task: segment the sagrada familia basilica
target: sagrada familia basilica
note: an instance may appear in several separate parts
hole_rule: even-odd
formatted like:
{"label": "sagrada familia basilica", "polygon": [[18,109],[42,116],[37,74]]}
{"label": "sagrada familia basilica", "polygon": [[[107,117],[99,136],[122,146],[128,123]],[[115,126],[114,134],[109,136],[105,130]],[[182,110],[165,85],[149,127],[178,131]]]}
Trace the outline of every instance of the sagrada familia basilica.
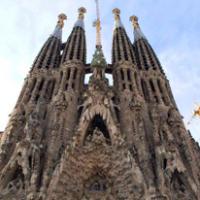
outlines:
{"label": "sagrada familia basilica", "polygon": [[[0,200],[200,200],[200,148],[185,127],[180,113],[175,102],[168,80],[157,57],[148,40],[142,32],[136,16],[129,17],[134,29],[134,42],[131,42],[121,21],[119,8],[113,10],[115,24],[113,32],[112,55],[112,61],[109,65],[105,59],[101,42],[101,23],[98,13],[96,23],[96,48],[91,63],[86,63],[86,38],[84,26],[84,17],[86,10],[83,6],[79,11],[78,18],[67,41],[62,43],[62,29],[67,18],[65,14],[60,14],[55,30],[44,44],[34,62],[31,70],[26,78],[15,107],[10,117],[8,125],[0,137]],[[106,74],[113,75],[113,85],[109,84]],[[88,84],[84,81],[87,74],[91,74]]]}

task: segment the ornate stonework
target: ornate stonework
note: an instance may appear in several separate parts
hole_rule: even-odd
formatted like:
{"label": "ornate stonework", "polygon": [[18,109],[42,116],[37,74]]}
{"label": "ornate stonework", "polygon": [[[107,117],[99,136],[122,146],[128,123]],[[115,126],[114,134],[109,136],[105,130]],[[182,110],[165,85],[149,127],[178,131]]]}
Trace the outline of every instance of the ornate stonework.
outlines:
{"label": "ornate stonework", "polygon": [[[131,17],[134,27],[135,41],[132,45],[121,22],[119,9],[114,9],[116,23],[113,36],[112,59],[112,64],[106,63],[101,45],[97,45],[91,64],[85,64],[86,50],[84,23],[85,8],[80,8],[79,17],[67,42],[63,44],[61,41],[63,22],[67,17],[63,14],[59,15],[59,21],[54,32],[45,43],[34,63],[33,67],[25,81],[23,88],[5,131],[0,134],[0,200],[136,200],[200,200],[200,149],[184,126],[183,121],[175,102],[168,81],[152,48],[140,29],[137,16]],[[110,85],[106,77],[108,73],[112,75],[114,84]],[[84,82],[85,75],[91,73],[88,84]]]}

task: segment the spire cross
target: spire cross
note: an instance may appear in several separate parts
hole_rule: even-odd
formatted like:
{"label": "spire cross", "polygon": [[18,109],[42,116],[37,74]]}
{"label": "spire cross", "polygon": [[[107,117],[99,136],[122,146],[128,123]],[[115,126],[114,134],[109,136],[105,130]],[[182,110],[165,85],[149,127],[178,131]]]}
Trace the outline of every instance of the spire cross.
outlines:
{"label": "spire cross", "polygon": [[96,6],[96,12],[97,18],[93,25],[96,27],[96,45],[97,47],[101,47],[102,46],[101,43],[101,28],[100,13],[99,4],[99,0],[95,0]]}

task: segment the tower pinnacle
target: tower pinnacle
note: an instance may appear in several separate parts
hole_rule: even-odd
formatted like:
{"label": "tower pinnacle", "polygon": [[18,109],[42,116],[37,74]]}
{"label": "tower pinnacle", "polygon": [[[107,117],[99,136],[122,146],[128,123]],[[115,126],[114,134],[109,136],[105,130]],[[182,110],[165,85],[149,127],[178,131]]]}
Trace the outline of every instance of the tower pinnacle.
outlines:
{"label": "tower pinnacle", "polygon": [[84,21],[84,14],[86,13],[86,9],[84,7],[80,7],[78,10],[78,18],[75,23],[72,31],[65,45],[61,60],[61,63],[63,63],[67,61],[78,60],[84,62],[85,62],[86,55],[86,45],[85,40]]}
{"label": "tower pinnacle", "polygon": [[79,16],[78,14],[78,19],[75,24],[75,27],[79,26],[80,27],[84,29],[84,24],[83,19],[84,21],[84,15],[87,11],[84,7],[80,7],[78,10]]}
{"label": "tower pinnacle", "polygon": [[140,28],[140,26],[138,22],[138,17],[133,15],[133,16],[130,17],[130,20],[132,23],[134,30],[135,41],[136,41],[142,38],[145,39],[146,39],[145,35],[143,33]]}
{"label": "tower pinnacle", "polygon": [[115,23],[115,28],[123,27],[123,25],[121,21],[120,16],[121,11],[117,8],[114,8],[116,9],[112,9],[114,10],[112,11],[114,15]]}
{"label": "tower pinnacle", "polygon": [[62,37],[62,29],[64,25],[64,20],[68,19],[67,18],[67,16],[63,13],[61,13],[58,17],[58,21],[54,31],[52,35],[53,36],[59,39],[63,38]]}
{"label": "tower pinnacle", "polygon": [[57,23],[62,29],[64,25],[64,20],[68,19],[67,18],[67,16],[63,13],[62,13],[58,16],[58,21]]}
{"label": "tower pinnacle", "polygon": [[134,28],[139,28],[138,17],[133,15],[133,16],[130,17],[130,21],[131,21]]}

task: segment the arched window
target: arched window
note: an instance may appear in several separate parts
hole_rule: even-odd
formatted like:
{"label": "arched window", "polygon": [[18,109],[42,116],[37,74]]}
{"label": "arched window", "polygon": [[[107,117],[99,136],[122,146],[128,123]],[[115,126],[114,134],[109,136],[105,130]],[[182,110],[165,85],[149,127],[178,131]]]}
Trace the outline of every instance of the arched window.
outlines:
{"label": "arched window", "polygon": [[65,90],[68,90],[68,83],[66,83],[65,88]]}
{"label": "arched window", "polygon": [[136,71],[134,74],[136,86],[139,92],[138,78]]}
{"label": "arched window", "polygon": [[87,190],[92,193],[99,193],[106,192],[108,188],[108,185],[106,177],[103,175],[101,171],[97,171],[97,173],[88,180],[86,184]]}
{"label": "arched window", "polygon": [[37,80],[38,79],[34,78],[31,84],[30,94],[31,93],[32,93],[35,87]]}
{"label": "arched window", "polygon": [[131,83],[131,72],[129,68],[127,71],[128,82],[129,80]]}
{"label": "arched window", "polygon": [[121,76],[121,80],[125,81],[124,80],[124,74],[123,69],[120,70]]}
{"label": "arched window", "polygon": [[91,76],[92,76],[92,73],[87,73],[89,74],[85,74],[84,80],[84,84],[88,84]]}
{"label": "arched window", "polygon": [[42,79],[39,86],[38,90],[41,91],[43,87],[44,83],[44,79]]}
{"label": "arched window", "polygon": [[95,180],[90,186],[89,190],[93,192],[105,192],[107,188],[105,184],[102,180]]}
{"label": "arched window", "polygon": [[31,83],[29,94],[27,99],[27,103],[31,98],[33,90],[34,91],[37,81],[37,80],[35,77]]}
{"label": "arched window", "polygon": [[167,167],[167,162],[168,162],[166,158],[164,158],[163,161],[163,169],[164,171]]}
{"label": "arched window", "polygon": [[74,71],[73,78],[75,81],[77,73],[77,68],[76,67]]}
{"label": "arched window", "polygon": [[150,97],[149,93],[146,82],[142,79],[141,80],[141,84],[143,92],[144,97],[146,101],[150,101]]}
{"label": "arched window", "polygon": [[68,81],[70,77],[71,70],[70,67],[67,71],[67,79],[66,77],[67,81]]}
{"label": "arched window", "polygon": [[52,80],[50,89],[49,100],[51,100],[54,92],[56,81],[54,80]]}
{"label": "arched window", "polygon": [[151,78],[149,82],[150,83],[150,87],[151,87],[153,93],[155,93],[156,92],[153,81],[152,80]]}
{"label": "arched window", "polygon": [[131,84],[129,86],[130,91],[133,91],[133,88]]}
{"label": "arched window", "polygon": [[120,113],[118,107],[114,107],[116,116],[119,123],[120,119]]}
{"label": "arched window", "polygon": [[150,78],[149,82],[153,95],[156,102],[159,103],[159,99],[156,93],[156,91],[153,80],[151,79]]}
{"label": "arched window", "polygon": [[39,85],[36,96],[35,97],[35,101],[37,104],[38,99],[39,101],[40,94],[41,92],[45,81],[43,77]]}
{"label": "arched window", "polygon": [[157,81],[157,84],[162,97],[162,99],[165,105],[167,105],[167,101],[164,93],[162,84],[159,78]]}
{"label": "arched window", "polygon": [[105,76],[108,80],[109,86],[113,86],[113,75],[109,74],[106,73]]}
{"label": "arched window", "polygon": [[63,71],[60,72],[60,76],[59,85],[62,81],[63,75]]}

